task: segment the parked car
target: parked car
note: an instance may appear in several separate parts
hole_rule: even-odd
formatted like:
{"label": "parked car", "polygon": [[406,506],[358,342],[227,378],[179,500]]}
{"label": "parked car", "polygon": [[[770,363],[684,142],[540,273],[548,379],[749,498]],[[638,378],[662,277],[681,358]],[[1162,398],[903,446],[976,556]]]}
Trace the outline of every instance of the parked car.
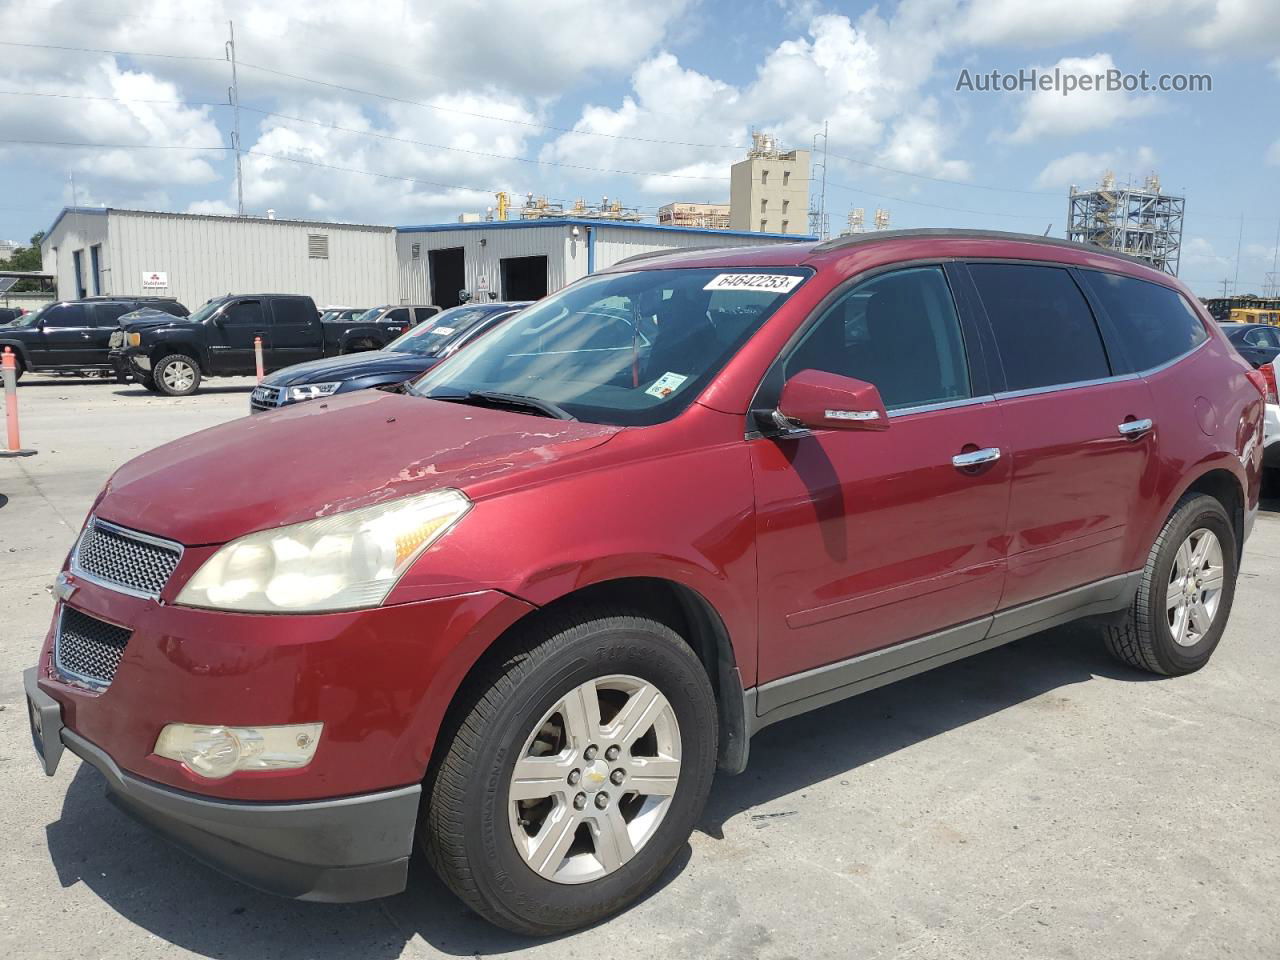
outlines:
{"label": "parked car", "polygon": [[321,321],[349,321],[357,318],[366,312],[368,308],[355,308],[330,306],[321,310]]}
{"label": "parked car", "polygon": [[381,350],[321,359],[285,368],[267,377],[253,391],[250,397],[250,413],[264,412],[295,403],[363,389],[391,386],[416,377],[525,307],[529,302],[499,302],[451,308],[405,332]]}
{"label": "parked car", "polygon": [[109,371],[113,367],[109,354],[109,341],[121,317],[144,306],[152,308],[173,319],[185,317],[188,312],[186,307],[171,298],[139,297],[93,297],[88,299],[53,302],[18,318],[0,330],[0,350],[10,345],[17,356],[17,374],[20,378],[24,371],[73,373],[84,371]]}
{"label": "parked car", "polygon": [[26,311],[20,308],[0,308],[0,326],[4,326],[16,320],[20,317],[24,315]]}
{"label": "parked car", "polygon": [[1280,328],[1269,324],[1255,323],[1223,323],[1221,328],[1237,351],[1256,368],[1264,364],[1273,362],[1280,354]]}
{"label": "parked car", "polygon": [[245,375],[256,373],[255,340],[261,337],[264,367],[268,371],[326,356],[378,349],[406,330],[405,324],[386,319],[322,322],[311,297],[277,294],[234,295],[213,299],[188,318],[167,320],[151,317],[123,325],[111,340],[111,359],[119,374],[130,377],[150,390],[172,396],[184,396],[195,392],[206,376]]}
{"label": "parked car", "polygon": [[363,322],[373,322],[377,321],[390,322],[415,326],[439,314],[443,310],[439,306],[423,304],[399,305],[385,305],[374,307],[364,313],[360,318]]}
{"label": "parked car", "polygon": [[[1228,623],[1241,553],[1258,511],[1264,384],[1176,278],[1108,251],[1039,238],[966,231],[883,231],[818,243],[678,252],[624,261],[543,298],[399,392],[368,390],[228,423],[154,449],[119,468],[100,495],[57,583],[53,625],[25,682],[37,746],[51,774],[64,745],[102,773],[116,802],[219,868],[273,892],[335,902],[401,892],[414,839],[451,890],[494,924],[544,935],[593,923],[640,897],[685,845],[719,768],[742,771],[752,735],[771,723],[1066,622],[1090,617],[1120,663],[1160,675],[1184,675],[1207,664]],[[830,829],[866,829],[855,817]]]}

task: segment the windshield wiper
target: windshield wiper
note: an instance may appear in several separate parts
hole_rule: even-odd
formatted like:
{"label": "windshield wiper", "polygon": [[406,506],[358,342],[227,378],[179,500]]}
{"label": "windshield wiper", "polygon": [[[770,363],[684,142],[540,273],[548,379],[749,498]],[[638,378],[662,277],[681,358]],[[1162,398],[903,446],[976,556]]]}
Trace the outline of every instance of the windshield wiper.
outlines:
{"label": "windshield wiper", "polygon": [[576,418],[561,407],[549,401],[523,395],[492,391],[472,391],[461,395],[426,395],[429,399],[517,409],[531,411],[544,416],[564,420],[575,420]]}

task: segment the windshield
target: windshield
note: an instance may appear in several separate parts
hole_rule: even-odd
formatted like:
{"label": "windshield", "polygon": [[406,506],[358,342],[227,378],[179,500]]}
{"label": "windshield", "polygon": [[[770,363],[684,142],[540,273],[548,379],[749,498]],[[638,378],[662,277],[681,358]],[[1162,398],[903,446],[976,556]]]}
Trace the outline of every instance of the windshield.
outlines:
{"label": "windshield", "polygon": [[682,411],[743,344],[812,272],[801,268],[769,268],[753,271],[717,269],[668,269],[596,276],[582,280],[522,311],[467,349],[452,355],[413,384],[413,392],[433,398],[458,400],[488,393],[532,399],[587,422],[617,425],[647,425],[667,421]]}
{"label": "windshield", "polygon": [[385,305],[371,308],[353,318],[358,322],[374,322],[379,314],[389,308]]}
{"label": "windshield", "polygon": [[412,328],[383,348],[390,351],[419,356],[436,356],[448,346],[452,341],[484,320],[502,311],[463,306],[446,310]]}
{"label": "windshield", "polygon": [[210,301],[205,304],[194,313],[190,315],[187,319],[193,322],[201,322],[207,319],[227,302],[223,299],[216,299]]}
{"label": "windshield", "polygon": [[35,324],[43,314],[44,314],[55,304],[45,304],[36,310],[21,316],[12,321],[9,326],[18,328],[29,327]]}

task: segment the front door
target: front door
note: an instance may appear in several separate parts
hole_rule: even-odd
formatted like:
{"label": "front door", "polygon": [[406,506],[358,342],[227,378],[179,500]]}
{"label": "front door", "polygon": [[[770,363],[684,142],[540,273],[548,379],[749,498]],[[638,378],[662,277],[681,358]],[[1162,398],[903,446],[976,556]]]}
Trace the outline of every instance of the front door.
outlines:
{"label": "front door", "polygon": [[264,357],[270,348],[268,329],[263,304],[259,299],[236,300],[223,308],[216,318],[216,338],[211,337],[210,350],[210,364],[214,373],[249,373],[255,369],[255,338],[262,338]]}
{"label": "front door", "polygon": [[80,303],[63,303],[52,307],[41,317],[42,333],[38,345],[33,344],[32,359],[35,364],[65,367],[100,364],[106,360],[94,348],[94,334],[93,319],[86,304]]}
{"label": "front door", "polygon": [[[760,627],[759,684],[854,657],[956,626],[957,643],[981,639],[1002,590],[1005,560],[1004,539],[1011,473],[1000,409],[984,392],[985,369],[969,362],[975,338],[962,330],[945,273],[940,266],[922,266],[883,274],[858,284],[834,302],[767,380],[764,390],[805,369],[831,372],[876,383],[891,417],[886,431],[824,430],[750,439],[756,493]],[[979,451],[984,462],[967,468],[952,458]]]}
{"label": "front door", "polygon": [[1124,573],[1129,518],[1147,515],[1137,507],[1143,490],[1142,479],[1155,457],[1150,389],[1140,377],[1117,377],[1090,305],[1070,272],[1062,267],[1008,263],[974,263],[967,266],[992,328],[1005,382],[998,396],[1013,454],[1013,479],[1009,518],[1009,571],[1001,608],[1009,608]]}

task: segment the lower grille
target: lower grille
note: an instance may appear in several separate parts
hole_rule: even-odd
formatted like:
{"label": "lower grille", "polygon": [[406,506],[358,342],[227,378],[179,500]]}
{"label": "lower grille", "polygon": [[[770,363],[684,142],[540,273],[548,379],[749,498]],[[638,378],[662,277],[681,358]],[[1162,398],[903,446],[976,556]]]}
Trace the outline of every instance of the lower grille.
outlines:
{"label": "lower grille", "polygon": [[83,681],[98,687],[105,687],[112,682],[132,631],[97,619],[64,604],[60,611],[54,646],[54,662],[59,672],[72,679]]}

